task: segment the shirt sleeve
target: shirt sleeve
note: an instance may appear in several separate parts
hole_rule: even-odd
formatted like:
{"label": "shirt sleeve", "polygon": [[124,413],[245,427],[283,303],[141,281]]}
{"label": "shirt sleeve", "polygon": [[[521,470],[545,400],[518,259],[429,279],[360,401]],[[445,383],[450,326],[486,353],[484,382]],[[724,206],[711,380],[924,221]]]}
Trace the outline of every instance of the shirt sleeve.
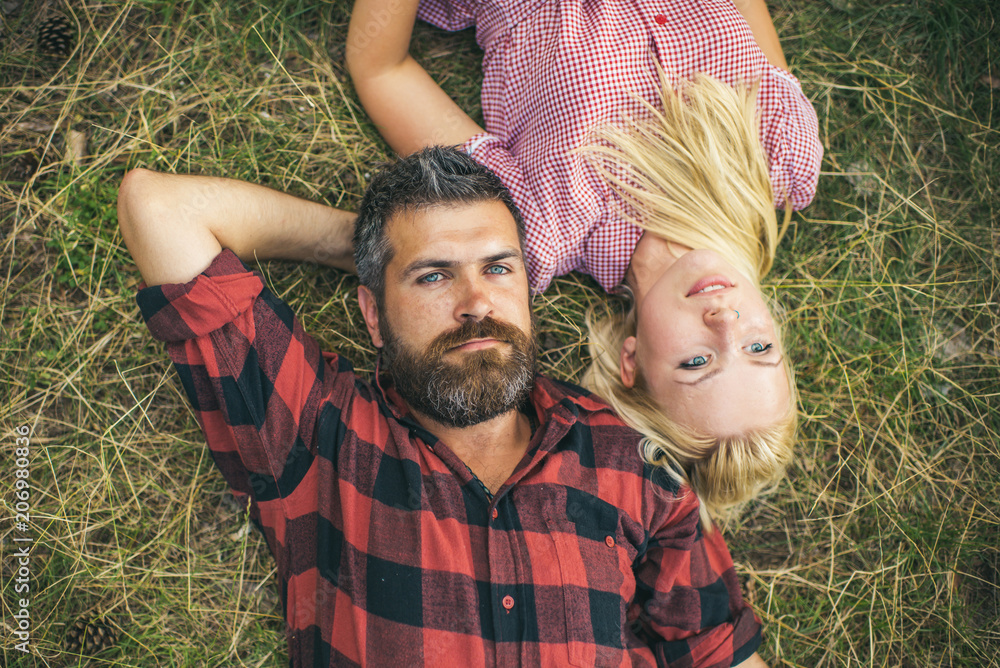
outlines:
{"label": "shirt sleeve", "polygon": [[306,335],[290,308],[267,289],[261,275],[248,269],[230,250],[223,250],[204,272],[186,284],[169,284],[142,288],[136,298],[152,336],[167,343],[167,350],[208,443],[216,464],[238,498],[287,497],[299,482],[316,451],[318,414],[325,401],[345,407],[354,389],[354,375],[349,363],[334,355],[324,357],[315,341]]}
{"label": "shirt sleeve", "polygon": [[716,528],[710,535],[701,531],[698,498],[685,486],[665,511],[658,530],[651,536],[647,553],[637,572],[637,592],[630,618],[637,615],[639,634],[652,648],[658,665],[679,668],[719,668],[737,665],[752,656],[761,643],[761,626],[752,609],[743,598],[733,562],[720,532]]}
{"label": "shirt sleeve", "polygon": [[421,0],[418,7],[417,18],[446,31],[458,31],[474,26],[475,22],[474,0]]}
{"label": "shirt sleeve", "polygon": [[823,152],[818,132],[818,119],[814,107],[802,91],[799,81],[790,73],[771,65],[762,76],[758,98],[761,121],[761,138],[767,157],[776,207],[785,208],[787,198],[794,210],[802,209],[810,203],[815,195]]}

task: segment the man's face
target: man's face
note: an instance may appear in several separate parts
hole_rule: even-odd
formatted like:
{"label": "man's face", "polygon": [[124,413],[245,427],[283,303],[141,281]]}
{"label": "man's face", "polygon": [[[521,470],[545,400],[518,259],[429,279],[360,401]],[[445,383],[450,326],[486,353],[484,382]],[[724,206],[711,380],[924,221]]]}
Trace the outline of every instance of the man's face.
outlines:
{"label": "man's face", "polygon": [[432,207],[398,214],[387,223],[387,234],[395,254],[385,271],[385,298],[380,312],[370,297],[362,299],[362,306],[374,344],[382,348],[384,362],[400,395],[414,409],[436,421],[454,427],[468,427],[517,409],[530,391],[535,370],[536,347],[525,266],[513,217],[501,202],[487,201],[475,203]]}

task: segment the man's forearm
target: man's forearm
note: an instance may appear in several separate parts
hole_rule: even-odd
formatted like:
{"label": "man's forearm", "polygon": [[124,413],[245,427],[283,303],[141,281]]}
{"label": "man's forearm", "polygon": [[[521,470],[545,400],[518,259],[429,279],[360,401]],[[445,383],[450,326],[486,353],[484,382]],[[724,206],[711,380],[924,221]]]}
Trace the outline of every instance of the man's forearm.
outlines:
{"label": "man's forearm", "polygon": [[133,170],[124,179],[119,193],[118,214],[123,237],[145,281],[151,285],[189,280],[205,269],[222,248],[229,248],[244,260],[285,259],[311,261],[353,271],[352,244],[354,214],[304,200],[257,185],[224,178],[165,174],[144,170]]}

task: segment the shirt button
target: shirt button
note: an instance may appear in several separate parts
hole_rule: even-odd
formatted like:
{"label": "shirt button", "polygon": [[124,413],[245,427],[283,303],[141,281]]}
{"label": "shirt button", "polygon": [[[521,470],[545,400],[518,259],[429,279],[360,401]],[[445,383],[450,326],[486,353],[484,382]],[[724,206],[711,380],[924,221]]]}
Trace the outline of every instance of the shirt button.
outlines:
{"label": "shirt button", "polygon": [[663,25],[667,23],[668,19],[665,15],[661,14],[657,14],[654,18],[657,24]]}
{"label": "shirt button", "polygon": [[512,596],[508,595],[502,599],[502,603],[505,609],[509,610],[514,607],[514,600]]}
{"label": "shirt button", "polygon": [[608,547],[614,547],[615,543],[615,539],[610,535],[606,537],[605,542],[606,543]]}
{"label": "shirt button", "polygon": [[492,511],[492,517],[493,519],[497,519],[498,517],[498,511],[495,507]]}

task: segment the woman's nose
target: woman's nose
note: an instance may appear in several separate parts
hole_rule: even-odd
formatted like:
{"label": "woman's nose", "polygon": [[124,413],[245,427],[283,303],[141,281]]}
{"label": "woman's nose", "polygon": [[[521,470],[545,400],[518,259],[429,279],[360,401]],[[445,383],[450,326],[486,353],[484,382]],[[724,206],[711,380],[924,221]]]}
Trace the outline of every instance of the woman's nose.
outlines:
{"label": "woman's nose", "polygon": [[726,328],[731,327],[740,317],[738,310],[723,306],[719,306],[710,309],[706,311],[704,317],[706,324],[713,328],[717,328],[721,327]]}

